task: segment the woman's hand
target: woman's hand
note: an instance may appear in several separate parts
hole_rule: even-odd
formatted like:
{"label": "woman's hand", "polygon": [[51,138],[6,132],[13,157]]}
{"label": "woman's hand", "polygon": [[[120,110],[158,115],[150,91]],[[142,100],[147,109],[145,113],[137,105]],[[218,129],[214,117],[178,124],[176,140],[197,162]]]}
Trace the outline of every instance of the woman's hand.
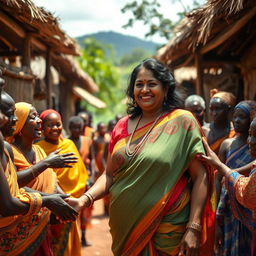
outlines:
{"label": "woman's hand", "polygon": [[199,255],[200,239],[200,232],[196,230],[188,228],[181,241],[181,245],[179,254],[177,255],[180,256],[184,256],[182,255],[191,256],[197,256]]}
{"label": "woman's hand", "polygon": [[215,153],[210,147],[207,142],[205,138],[203,136],[202,140],[206,153],[206,155],[201,155],[197,158],[199,159],[204,162],[205,162],[213,167],[217,169],[222,165],[222,163],[218,157]]}
{"label": "woman's hand", "polygon": [[71,167],[73,166],[69,164],[73,164],[76,163],[78,158],[75,155],[74,157],[74,153],[70,152],[71,153],[57,154],[61,151],[60,150],[56,150],[47,156],[43,161],[45,161],[48,167],[53,168],[60,168]]}
{"label": "woman's hand", "polygon": [[88,197],[83,195],[79,198],[66,198],[65,201],[66,202],[73,208],[78,212],[80,212],[82,208],[87,207],[90,203]]}
{"label": "woman's hand", "polygon": [[198,158],[200,160],[204,162],[205,162],[213,167],[219,171],[221,175],[223,175],[227,176],[234,171],[230,169],[230,168],[220,161],[220,160],[216,154],[212,151],[205,138],[202,138],[202,141],[206,151],[207,156],[203,155],[199,155]]}
{"label": "woman's hand", "polygon": [[47,207],[50,210],[63,221],[75,221],[77,216],[78,216],[78,212],[74,209],[68,204],[64,201],[69,195],[65,194],[66,195],[60,194],[52,194],[54,195],[44,196],[43,199],[43,206]]}

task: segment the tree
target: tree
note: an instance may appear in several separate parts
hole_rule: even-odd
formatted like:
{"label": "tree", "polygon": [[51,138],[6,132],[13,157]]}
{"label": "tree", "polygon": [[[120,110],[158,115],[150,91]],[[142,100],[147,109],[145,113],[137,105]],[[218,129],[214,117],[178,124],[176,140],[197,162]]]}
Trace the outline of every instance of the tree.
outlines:
{"label": "tree", "polygon": [[137,63],[144,59],[151,57],[152,54],[148,53],[148,52],[141,48],[135,48],[130,52],[126,54],[123,55],[120,61],[120,65],[122,66],[126,66],[135,63]]}
{"label": "tree", "polygon": [[203,0],[191,0],[192,5],[191,6],[184,4],[182,0],[171,0],[174,2],[179,2],[184,10],[177,13],[179,20],[175,22],[168,18],[165,18],[159,10],[161,6],[158,0],[141,0],[141,2],[133,1],[125,5],[121,10],[124,13],[131,11],[133,15],[133,18],[130,18],[127,23],[123,26],[124,28],[133,27],[135,22],[140,21],[144,23],[144,25],[149,26],[149,30],[145,36],[147,37],[158,34],[162,37],[166,38],[167,40],[171,38],[173,29],[177,24],[185,15],[189,11],[193,8],[198,7]]}
{"label": "tree", "polygon": [[99,87],[99,92],[94,96],[96,96],[107,104],[107,108],[103,109],[98,109],[90,105],[83,101],[83,106],[92,113],[94,117],[94,121],[98,122],[101,121],[106,122],[116,117],[114,115],[124,112],[125,106],[121,102],[124,97],[124,91],[120,83],[120,75],[117,68],[113,64],[111,58],[109,54],[112,51],[111,46],[98,42],[95,38],[87,38],[84,42],[81,53],[81,57],[79,57],[79,62],[82,69],[91,76]]}

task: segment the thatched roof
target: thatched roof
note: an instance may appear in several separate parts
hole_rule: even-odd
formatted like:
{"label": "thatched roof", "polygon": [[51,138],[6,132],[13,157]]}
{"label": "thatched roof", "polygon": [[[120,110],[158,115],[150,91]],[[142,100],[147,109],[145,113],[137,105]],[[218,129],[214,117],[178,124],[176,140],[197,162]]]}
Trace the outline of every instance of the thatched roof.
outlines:
{"label": "thatched roof", "polygon": [[[34,47],[39,48],[36,50],[40,51],[40,43],[42,42],[52,49],[55,53],[62,53],[74,55],[79,55],[79,47],[75,40],[69,37],[64,31],[60,29],[59,25],[58,18],[54,17],[52,14],[41,7],[37,7],[31,0],[0,0],[0,18],[4,23],[9,21],[9,25],[13,23],[13,27],[16,34],[15,36],[17,41],[16,42],[11,41],[5,33],[5,35],[8,39],[6,41],[10,43],[14,48],[17,48],[15,44],[19,45],[18,42],[19,38],[23,36],[28,32],[32,33]],[[12,35],[12,39],[13,39],[14,35]],[[35,40],[39,40],[36,43]],[[13,19],[15,23],[12,22]]]}
{"label": "thatched roof", "polygon": [[174,67],[190,63],[195,52],[199,52],[203,54],[208,53],[214,49],[217,49],[214,56],[224,54],[227,58],[239,56],[247,48],[249,41],[255,38],[256,30],[256,9],[255,0],[208,0],[203,6],[193,11],[186,16],[175,29],[175,35],[164,48],[160,49],[157,56],[160,60]]}
{"label": "thatched roof", "polygon": [[10,57],[15,56],[22,56],[24,52],[24,45],[27,36],[31,36],[30,45],[31,53],[32,57],[37,56],[42,56],[46,57],[47,53],[50,50],[53,65],[63,77],[76,83],[92,93],[97,92],[98,91],[98,87],[89,75],[82,70],[73,56],[81,55],[79,46],[75,40],[67,35],[60,27],[58,18],[54,17],[52,14],[41,7],[37,7],[31,0],[0,0],[0,23],[1,27],[0,32],[0,56]]}

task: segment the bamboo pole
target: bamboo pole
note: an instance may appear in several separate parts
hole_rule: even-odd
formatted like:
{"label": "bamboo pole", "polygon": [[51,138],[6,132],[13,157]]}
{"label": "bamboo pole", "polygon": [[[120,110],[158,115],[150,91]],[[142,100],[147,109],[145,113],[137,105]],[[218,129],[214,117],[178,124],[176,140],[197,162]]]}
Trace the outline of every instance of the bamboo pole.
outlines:
{"label": "bamboo pole", "polygon": [[45,76],[46,92],[46,102],[47,108],[51,108],[51,93],[52,89],[51,78],[51,73],[50,69],[51,65],[51,50],[52,49],[48,48],[46,54],[46,69]]}
{"label": "bamboo pole", "polygon": [[196,52],[195,55],[195,65],[197,74],[196,79],[196,94],[201,95],[203,97],[204,97],[203,82],[203,70],[202,57],[200,53],[201,52]]}

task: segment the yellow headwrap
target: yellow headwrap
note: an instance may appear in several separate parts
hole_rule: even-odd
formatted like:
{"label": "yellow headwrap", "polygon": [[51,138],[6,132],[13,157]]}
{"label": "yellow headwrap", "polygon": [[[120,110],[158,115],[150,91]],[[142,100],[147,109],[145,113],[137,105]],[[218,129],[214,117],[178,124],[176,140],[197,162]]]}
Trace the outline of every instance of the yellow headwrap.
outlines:
{"label": "yellow headwrap", "polygon": [[19,134],[25,124],[26,121],[29,115],[32,105],[28,103],[24,102],[20,102],[15,104],[15,109],[16,107],[15,113],[18,119],[18,121],[16,123],[16,127],[13,135],[15,136],[15,135]]}
{"label": "yellow headwrap", "polygon": [[236,98],[232,93],[224,91],[219,91],[216,89],[212,89],[211,91],[210,89],[210,94],[211,98],[219,98],[223,100],[228,106],[233,107],[235,106],[236,102]]}
{"label": "yellow headwrap", "polygon": [[15,111],[15,115],[17,116],[18,120],[16,123],[15,132],[14,130],[13,136],[6,138],[6,141],[10,143],[12,143],[14,139],[15,135],[19,134],[25,124],[26,121],[29,115],[30,110],[32,106],[31,104],[24,102],[18,102],[20,103],[16,103],[15,106],[16,110]]}

